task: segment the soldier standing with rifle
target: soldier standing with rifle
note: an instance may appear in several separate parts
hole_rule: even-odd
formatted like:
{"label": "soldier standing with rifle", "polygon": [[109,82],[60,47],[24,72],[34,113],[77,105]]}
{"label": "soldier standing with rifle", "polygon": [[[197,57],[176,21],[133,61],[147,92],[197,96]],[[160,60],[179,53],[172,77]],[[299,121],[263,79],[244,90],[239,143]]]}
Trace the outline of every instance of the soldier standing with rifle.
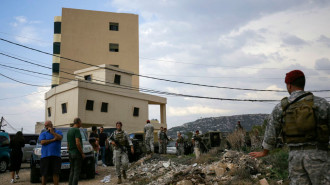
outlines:
{"label": "soldier standing with rifle", "polygon": [[166,144],[165,133],[163,127],[160,127],[160,131],[158,133],[159,151],[159,154],[161,154],[165,153],[166,148]]}
{"label": "soldier standing with rifle", "polygon": [[196,156],[196,158],[197,160],[200,156],[200,152],[201,154],[200,149],[200,143],[202,140],[199,134],[199,130],[196,130],[195,134],[192,139],[192,142],[194,146],[194,152]]}
{"label": "soldier standing with rifle", "polygon": [[145,141],[147,152],[148,153],[154,153],[154,128],[152,124],[150,124],[150,120],[147,120],[147,123],[144,128],[145,137]]}
{"label": "soldier standing with rifle", "polygon": [[110,138],[110,142],[114,147],[113,156],[113,160],[115,164],[116,172],[116,174],[118,178],[117,184],[122,184],[121,173],[120,169],[122,165],[122,174],[124,179],[126,179],[127,178],[126,173],[127,168],[128,170],[128,165],[129,161],[127,153],[127,148],[125,148],[129,145],[131,149],[131,153],[134,154],[134,150],[133,145],[128,135],[125,131],[122,130],[122,123],[117,121],[116,126],[117,130],[112,134]]}
{"label": "soldier standing with rifle", "polygon": [[178,157],[179,156],[184,155],[184,139],[181,134],[181,132],[178,132],[178,136],[176,144],[177,150]]}

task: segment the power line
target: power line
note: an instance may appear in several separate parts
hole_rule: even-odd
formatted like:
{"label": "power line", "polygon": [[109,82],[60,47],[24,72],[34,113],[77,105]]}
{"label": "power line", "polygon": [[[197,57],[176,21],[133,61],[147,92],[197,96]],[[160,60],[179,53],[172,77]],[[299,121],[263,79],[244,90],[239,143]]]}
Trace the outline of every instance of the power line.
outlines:
{"label": "power line", "polygon": [[[175,80],[171,80],[154,77],[143,75],[136,74],[127,72],[120,71],[115,69],[105,68],[95,65],[80,61],[64,57],[59,56],[43,51],[33,48],[23,45],[17,43],[1,38],[0,39],[2,41],[15,45],[28,49],[42,53],[48,55],[54,56],[59,58],[68,60],[74,62],[90,66],[113,71],[124,73],[126,74],[138,76],[152,79],[157,80],[175,83],[178,83],[188,85],[198,86],[214,88],[223,89],[239,90],[250,91],[256,91],[275,92],[285,92],[287,91],[281,90],[276,90],[258,89],[240,88],[226,87],[209,85],[193,83],[177,81]],[[322,92],[327,91],[329,90],[314,90],[311,92]]]}
{"label": "power line", "polygon": [[[281,70],[289,70],[287,69],[271,67],[268,68],[264,67],[259,67],[261,68],[255,67],[250,67],[234,66],[214,65],[202,63],[196,63],[184,62],[180,62],[177,60],[170,60],[156,59],[145,57],[139,57],[140,59],[156,61],[164,62],[175,63],[186,64],[191,65],[208,66],[215,67],[232,68],[236,68],[234,69],[240,68],[257,69],[267,69],[272,70],[276,69]],[[25,38],[31,40],[37,41],[45,43],[49,43],[49,42],[44,40],[40,40],[28,37],[21,35],[17,35],[11,34],[4,32],[0,31],[0,33],[7,35],[21,37],[21,38]],[[330,70],[330,69],[319,69],[305,68],[308,70]],[[0,39],[3,40],[5,41],[5,39]],[[54,43],[52,44],[56,44],[58,43]]]}
{"label": "power line", "polygon": [[13,97],[1,98],[0,101],[2,100],[13,99],[24,97],[32,95],[42,93],[47,91],[39,91],[37,92],[36,92],[24,95]]}
{"label": "power line", "polygon": [[[280,101],[278,100],[266,100],[248,99],[242,99],[226,98],[208,97],[204,96],[188,95],[187,94],[173,93],[160,91],[148,90],[141,90],[143,91],[150,92],[158,94],[169,95],[185,97],[191,98],[208,99],[214,100],[233,101],[240,101],[259,102],[269,102]],[[98,85],[105,86],[109,87],[109,86],[109,85],[104,84],[96,83],[89,81],[84,81],[84,80],[80,82],[95,84]],[[45,74],[33,71],[11,67],[20,70],[28,71],[29,72],[36,73],[46,75],[48,74]],[[119,86],[110,86],[116,88],[127,89],[129,88],[127,88]],[[71,80],[80,81],[77,79],[69,79]],[[64,79],[68,79],[70,78],[59,77]],[[8,66],[6,67],[10,67],[12,66]],[[129,90],[133,90],[131,89],[129,89]]]}
{"label": "power line", "polygon": [[1,72],[0,75],[1,76],[2,76],[13,81],[23,84],[31,86],[42,87],[49,87],[49,85],[47,86],[39,85],[31,84],[23,82],[20,81],[7,76],[2,74]]}
{"label": "power line", "polygon": [[257,89],[241,88],[225,87],[209,85],[193,83],[184,82],[173,80],[164,79],[160,78],[143,75],[136,74],[127,72],[123,72],[118,70],[107,68],[103,68],[99,66],[76,60],[60,56],[59,56],[43,51],[33,48],[23,45],[17,43],[1,38],[0,39],[0,40],[15,45],[28,49],[42,53],[48,55],[54,56],[59,58],[68,60],[74,62],[86,65],[109,70],[113,71],[120,72],[127,74],[132,75],[143,77],[151,79],[164,81],[168,82],[177,83],[188,85],[198,86],[215,88],[224,89],[238,90],[251,91],[258,91],[277,92],[285,92],[287,91],[279,90],[267,90]]}

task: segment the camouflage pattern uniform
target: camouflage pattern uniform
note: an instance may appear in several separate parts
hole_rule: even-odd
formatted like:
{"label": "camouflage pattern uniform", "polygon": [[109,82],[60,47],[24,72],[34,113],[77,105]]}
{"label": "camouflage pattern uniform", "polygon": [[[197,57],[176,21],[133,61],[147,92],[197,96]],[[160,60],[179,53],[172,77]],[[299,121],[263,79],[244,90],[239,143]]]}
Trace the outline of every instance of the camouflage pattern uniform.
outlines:
{"label": "camouflage pattern uniform", "polygon": [[177,139],[177,155],[180,155],[178,156],[183,155],[184,155],[184,139],[181,135],[181,137]]}
{"label": "camouflage pattern uniform", "polygon": [[199,158],[201,153],[200,150],[200,143],[201,139],[200,135],[197,135],[196,133],[192,139],[194,142],[194,152],[197,160]]}
{"label": "camouflage pattern uniform", "polygon": [[[322,149],[303,147],[306,146],[316,145],[317,143],[315,140],[310,142],[304,143],[287,144],[290,148],[289,155],[289,176],[291,185],[302,184],[324,185],[325,184],[329,185],[330,183],[329,159],[328,158],[330,152]],[[276,140],[280,133],[282,129],[281,121],[283,109],[280,102],[273,110],[269,118],[265,133],[264,140],[262,145],[264,149],[271,150],[276,146]],[[314,96],[314,104],[317,108],[316,107],[315,113],[316,117],[327,121],[329,127],[330,129],[330,106],[328,102],[324,99],[319,97]],[[305,91],[293,91],[288,99],[289,103],[293,101],[298,97],[306,93]]]}
{"label": "camouflage pattern uniform", "polygon": [[145,141],[146,147],[147,152],[154,152],[154,128],[152,124],[148,123],[147,123],[144,128],[145,137]]}
{"label": "camouflage pattern uniform", "polygon": [[[126,171],[128,169],[128,165],[129,161],[127,153],[117,146],[115,148],[114,146],[113,157],[113,161],[115,165],[116,170],[116,174],[119,178],[121,176],[121,172],[120,169],[122,165],[122,170]],[[116,130],[110,138],[110,142],[115,141],[111,139],[114,138],[126,149],[125,143],[128,143],[129,147],[133,145],[131,140],[130,140],[128,135],[125,131],[121,130],[121,131]]]}
{"label": "camouflage pattern uniform", "polygon": [[166,154],[167,146],[167,140],[166,136],[167,137],[165,132],[160,130],[158,133],[158,137],[159,149],[159,154]]}

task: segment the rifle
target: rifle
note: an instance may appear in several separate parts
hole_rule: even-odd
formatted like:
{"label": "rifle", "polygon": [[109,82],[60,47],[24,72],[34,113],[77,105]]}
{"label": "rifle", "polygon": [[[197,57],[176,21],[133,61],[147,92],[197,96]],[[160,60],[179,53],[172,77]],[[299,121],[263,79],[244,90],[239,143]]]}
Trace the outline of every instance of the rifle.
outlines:
{"label": "rifle", "polygon": [[121,149],[121,151],[126,153],[127,151],[127,150],[126,146],[121,145],[118,140],[117,141],[114,137],[114,134],[112,134],[110,138],[111,140],[115,142],[116,146]]}

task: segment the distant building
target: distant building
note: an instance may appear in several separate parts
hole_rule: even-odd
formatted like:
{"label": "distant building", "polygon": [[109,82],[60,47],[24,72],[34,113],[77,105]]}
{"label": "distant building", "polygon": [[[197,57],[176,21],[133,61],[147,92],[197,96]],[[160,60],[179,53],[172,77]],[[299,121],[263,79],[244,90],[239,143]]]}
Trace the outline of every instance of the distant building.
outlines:
{"label": "distant building", "polygon": [[[105,12],[64,8],[62,10],[62,16],[56,16],[54,20],[53,54],[70,59],[95,65],[107,64],[116,65],[121,69],[127,70],[139,75],[139,38],[138,15],[134,14]],[[73,73],[74,71],[86,68],[90,66],[53,56],[53,64],[52,87],[68,82],[72,77],[71,75],[61,72],[62,71]],[[139,87],[139,76],[132,76],[132,85],[135,87]]]}
{"label": "distant building", "polygon": [[36,122],[35,127],[35,134],[40,134],[41,131],[44,127],[44,122]]}
{"label": "distant building", "polygon": [[[45,94],[46,106],[45,115],[47,120],[51,120],[55,127],[61,126],[64,127],[68,127],[72,123],[74,118],[77,117],[81,118],[83,123],[83,127],[91,127],[92,125],[108,127],[115,127],[116,121],[121,121],[124,125],[124,129],[129,132],[142,131],[149,116],[148,113],[148,105],[152,104],[160,106],[160,123],[152,123],[157,130],[161,126],[166,127],[166,98],[147,94],[125,88],[125,84],[127,85],[133,81],[128,71],[123,70],[109,65],[105,64],[80,70],[75,72],[77,76],[78,81],[71,81],[60,85],[53,88]],[[119,84],[114,84],[110,85],[104,81],[113,82],[116,78],[116,76],[121,78]],[[113,69],[115,71],[103,69],[103,68]],[[87,79],[84,77],[89,76]]]}

